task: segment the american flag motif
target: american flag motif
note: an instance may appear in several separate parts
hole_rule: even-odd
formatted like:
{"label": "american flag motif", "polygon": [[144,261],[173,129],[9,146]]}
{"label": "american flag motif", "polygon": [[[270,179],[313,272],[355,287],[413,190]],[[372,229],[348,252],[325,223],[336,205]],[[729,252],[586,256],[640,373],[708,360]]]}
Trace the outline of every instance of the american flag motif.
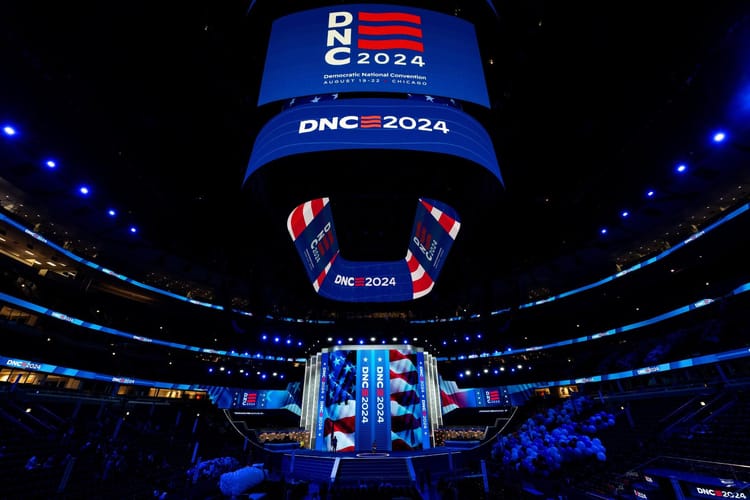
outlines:
{"label": "american flag motif", "polygon": [[474,396],[474,389],[460,389],[455,381],[450,381],[439,378],[440,395],[442,414],[444,415],[456,409],[474,406],[472,403]]}
{"label": "american flag motif", "polygon": [[[423,431],[421,426],[422,406],[418,390],[417,354],[393,349],[389,351],[388,363],[389,381],[387,386],[390,393],[390,437],[390,450],[418,450],[423,448]],[[326,445],[326,449],[330,449],[331,436],[335,432],[338,442],[337,450],[342,452],[357,451],[357,428],[356,411],[358,382],[356,378],[358,350],[341,350],[329,352],[327,385],[325,397],[326,414],[323,434]],[[373,388],[369,395],[374,396],[377,391],[385,391]]]}
{"label": "american flag motif", "polygon": [[337,450],[343,452],[355,450],[355,421],[356,399],[355,394],[356,372],[356,351],[352,350],[332,351],[329,355],[329,371],[325,401],[328,416],[325,420],[324,427],[324,436],[328,450],[330,447],[331,434],[335,432],[338,441]]}
{"label": "american flag motif", "polygon": [[298,205],[289,215],[287,221],[287,229],[294,242],[300,235],[329,202],[329,198],[324,197],[311,200]]}
{"label": "american flag motif", "polygon": [[412,282],[412,294],[415,299],[428,294],[434,286],[434,281],[430,275],[425,270],[411,250],[407,248],[407,254],[405,258],[410,274]]}
{"label": "american flag motif", "polygon": [[393,450],[415,450],[422,449],[422,429],[420,424],[421,414],[421,403],[417,389],[419,381],[418,375],[416,354],[404,352],[397,350],[390,350],[390,371],[391,445]]}
{"label": "american flag motif", "polygon": [[315,291],[318,292],[322,284],[329,272],[331,267],[332,267],[333,263],[338,255],[338,252],[336,252],[331,259],[320,273],[312,283]]}
{"label": "american flag motif", "polygon": [[[434,288],[436,276],[430,274],[431,270],[426,269],[420,262],[418,257],[408,248],[405,259],[410,275],[412,283],[412,295],[415,299],[428,294]],[[429,200],[421,198],[419,203],[434,219],[451,239],[455,240],[462,224],[454,217],[439,208]],[[418,223],[413,236],[416,238],[426,247],[433,243],[433,236],[429,234],[424,226]]]}
{"label": "american flag motif", "polygon": [[461,225],[459,221],[453,217],[447,214],[424,199],[419,199],[422,204],[438,222],[449,235],[454,241],[461,227]]}
{"label": "american flag motif", "polygon": [[359,12],[357,32],[358,36],[357,45],[360,50],[378,50],[403,49],[424,52],[424,47],[422,41],[421,16],[413,14],[400,12]]}
{"label": "american flag motif", "polygon": [[[310,200],[299,205],[292,210],[287,219],[287,229],[293,241],[296,241],[305,230],[325,208],[329,202],[329,197],[323,197]],[[317,255],[328,260],[318,274],[312,278],[312,284],[315,291],[319,291],[335,260],[339,254],[338,250],[329,255],[331,249],[335,243],[335,237],[333,231],[328,231],[317,243]]]}

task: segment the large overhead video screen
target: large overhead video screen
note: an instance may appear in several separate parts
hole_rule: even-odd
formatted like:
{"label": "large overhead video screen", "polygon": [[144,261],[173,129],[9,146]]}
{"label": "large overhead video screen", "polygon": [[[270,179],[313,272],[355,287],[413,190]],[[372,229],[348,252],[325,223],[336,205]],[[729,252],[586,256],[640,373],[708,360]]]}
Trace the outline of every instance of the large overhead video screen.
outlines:
{"label": "large overhead video screen", "polygon": [[337,5],[300,12],[277,19],[272,26],[258,100],[258,105],[280,100],[319,93],[358,92],[387,92],[429,94],[454,98],[489,107],[489,99],[475,30],[471,23],[453,16],[421,9],[393,5],[364,4],[360,5]]}
{"label": "large overhead video screen", "polygon": [[393,261],[350,261],[341,257],[331,210],[328,198],[317,198],[299,205],[288,215],[287,228],[315,291],[323,297],[344,302],[394,302],[409,301],[425,296],[433,289],[460,228],[461,223],[452,207],[436,200],[420,199],[418,203],[411,238],[407,246],[405,259]]}
{"label": "large overhead video screen", "polygon": [[320,151],[378,149],[422,151],[450,155],[468,160],[483,167],[495,176],[502,185],[503,181],[491,137],[480,123],[466,113],[451,106],[416,100],[376,98],[353,98],[298,105],[275,116],[261,129],[256,138],[245,174],[244,182],[261,167],[275,160],[293,155]]}

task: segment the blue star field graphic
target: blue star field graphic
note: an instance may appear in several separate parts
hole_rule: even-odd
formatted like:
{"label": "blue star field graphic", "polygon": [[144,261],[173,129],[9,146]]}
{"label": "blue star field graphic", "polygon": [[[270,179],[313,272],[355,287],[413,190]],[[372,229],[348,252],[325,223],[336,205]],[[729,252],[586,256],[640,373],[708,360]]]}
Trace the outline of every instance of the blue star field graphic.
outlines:
{"label": "blue star field graphic", "polygon": [[326,396],[326,405],[341,404],[346,404],[355,397],[355,381],[356,351],[334,351],[330,353],[329,360],[329,367],[328,388]]}

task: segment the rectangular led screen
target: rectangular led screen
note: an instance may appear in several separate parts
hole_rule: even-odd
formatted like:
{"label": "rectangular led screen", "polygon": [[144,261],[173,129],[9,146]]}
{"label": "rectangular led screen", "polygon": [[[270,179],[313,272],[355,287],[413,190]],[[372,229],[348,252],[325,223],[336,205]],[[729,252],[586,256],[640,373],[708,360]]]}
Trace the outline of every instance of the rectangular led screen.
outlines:
{"label": "rectangular led screen", "polygon": [[357,5],[336,5],[299,12],[277,19],[272,26],[257,105],[291,98],[324,93],[355,92],[384,92],[426,94],[460,99],[489,107],[489,99],[476,34],[472,24],[455,16],[403,6],[371,4]]}
{"label": "rectangular led screen", "polygon": [[480,408],[508,406],[509,400],[507,388],[501,387],[491,387],[459,388],[455,381],[441,379],[439,383],[441,401],[442,413],[445,414],[460,408]]}

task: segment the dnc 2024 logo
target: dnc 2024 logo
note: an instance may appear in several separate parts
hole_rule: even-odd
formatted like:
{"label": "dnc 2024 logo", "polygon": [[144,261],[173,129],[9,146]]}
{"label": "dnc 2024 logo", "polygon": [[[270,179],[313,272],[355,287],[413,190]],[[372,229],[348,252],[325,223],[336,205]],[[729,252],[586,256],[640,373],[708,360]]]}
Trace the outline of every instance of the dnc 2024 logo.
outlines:
{"label": "dnc 2024 logo", "polygon": [[[424,51],[421,15],[402,12],[370,12],[360,11],[355,13],[347,11],[328,12],[325,61],[330,66],[342,66],[350,64],[354,60],[357,65],[377,64],[381,65],[390,64],[401,66],[413,65],[421,68],[426,65],[423,55]],[[356,32],[356,48],[353,40]]]}

